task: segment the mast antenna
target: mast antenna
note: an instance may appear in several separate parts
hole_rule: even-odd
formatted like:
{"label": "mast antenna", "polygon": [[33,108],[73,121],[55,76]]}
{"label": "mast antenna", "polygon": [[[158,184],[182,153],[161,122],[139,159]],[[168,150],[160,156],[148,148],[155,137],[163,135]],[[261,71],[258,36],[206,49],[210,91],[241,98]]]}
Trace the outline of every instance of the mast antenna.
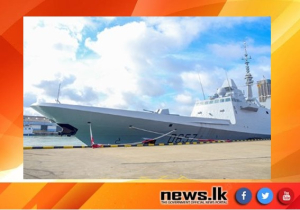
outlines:
{"label": "mast antenna", "polygon": [[55,100],[59,105],[60,103],[59,99],[60,89],[61,83],[59,83],[59,86],[57,95],[57,99]]}
{"label": "mast antenna", "polygon": [[246,100],[249,101],[253,101],[254,99],[253,100],[252,90],[253,80],[252,80],[253,78],[250,72],[249,63],[249,59],[251,59],[251,55],[248,59],[248,57],[246,42],[244,42],[244,46],[245,52],[243,59],[244,60],[245,60],[246,75],[245,76],[247,89],[248,95]]}
{"label": "mast antenna", "polygon": [[200,74],[198,72],[198,75],[201,87],[203,96],[204,101],[205,100],[205,96],[203,86],[201,80]]}

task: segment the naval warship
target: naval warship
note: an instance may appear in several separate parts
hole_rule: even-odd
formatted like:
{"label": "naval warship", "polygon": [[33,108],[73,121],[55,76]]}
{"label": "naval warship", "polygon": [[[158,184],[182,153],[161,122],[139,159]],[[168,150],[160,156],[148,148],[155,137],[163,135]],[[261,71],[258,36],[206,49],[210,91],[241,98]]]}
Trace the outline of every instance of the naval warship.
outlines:
{"label": "naval warship", "polygon": [[221,87],[217,89],[217,92],[207,100],[196,101],[195,105],[190,116],[182,116],[170,113],[168,109],[159,109],[153,112],[145,111],[135,111],[107,108],[75,105],[56,103],[34,103],[31,107],[63,128],[59,135],[75,136],[87,145],[112,144],[159,143],[182,143],[209,140],[237,140],[271,138],[271,110],[261,105],[252,93],[253,78],[250,72],[248,54],[245,44],[245,53],[243,58],[245,62],[246,73],[245,77],[247,89],[247,96],[240,90],[232,79],[226,79]]}

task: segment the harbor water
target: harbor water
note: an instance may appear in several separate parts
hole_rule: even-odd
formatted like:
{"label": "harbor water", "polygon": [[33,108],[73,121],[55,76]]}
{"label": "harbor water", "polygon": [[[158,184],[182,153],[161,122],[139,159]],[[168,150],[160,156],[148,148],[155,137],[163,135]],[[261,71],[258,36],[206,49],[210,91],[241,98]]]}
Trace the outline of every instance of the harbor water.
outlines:
{"label": "harbor water", "polygon": [[24,136],[23,139],[23,146],[83,146],[81,145],[85,146],[86,145],[75,137],[71,136],[72,137],[62,136]]}

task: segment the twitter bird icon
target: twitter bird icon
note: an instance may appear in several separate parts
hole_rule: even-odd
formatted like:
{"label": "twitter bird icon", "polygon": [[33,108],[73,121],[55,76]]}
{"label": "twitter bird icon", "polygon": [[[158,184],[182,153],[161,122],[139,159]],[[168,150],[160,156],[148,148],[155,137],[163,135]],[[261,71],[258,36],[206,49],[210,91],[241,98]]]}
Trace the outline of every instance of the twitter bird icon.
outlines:
{"label": "twitter bird icon", "polygon": [[262,193],[262,199],[264,199],[264,200],[268,198],[269,197],[269,193]]}
{"label": "twitter bird icon", "polygon": [[273,199],[273,194],[272,190],[271,190],[268,188],[261,188],[257,193],[257,199],[260,203],[266,205],[264,204],[269,204]]}

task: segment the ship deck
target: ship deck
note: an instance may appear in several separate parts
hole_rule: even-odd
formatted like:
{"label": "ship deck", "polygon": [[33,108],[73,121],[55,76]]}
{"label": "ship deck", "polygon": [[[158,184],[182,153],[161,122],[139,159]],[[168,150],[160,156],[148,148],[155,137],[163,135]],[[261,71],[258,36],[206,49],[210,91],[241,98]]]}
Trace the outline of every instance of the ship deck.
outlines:
{"label": "ship deck", "polygon": [[258,141],[206,144],[166,146],[130,147],[102,148],[93,149],[89,148],[57,149],[46,149],[24,150],[24,179],[101,179],[105,180],[122,179],[136,179],[140,180],[151,179],[159,180],[176,179],[186,179],[190,180],[199,179],[271,179],[271,141]]}

